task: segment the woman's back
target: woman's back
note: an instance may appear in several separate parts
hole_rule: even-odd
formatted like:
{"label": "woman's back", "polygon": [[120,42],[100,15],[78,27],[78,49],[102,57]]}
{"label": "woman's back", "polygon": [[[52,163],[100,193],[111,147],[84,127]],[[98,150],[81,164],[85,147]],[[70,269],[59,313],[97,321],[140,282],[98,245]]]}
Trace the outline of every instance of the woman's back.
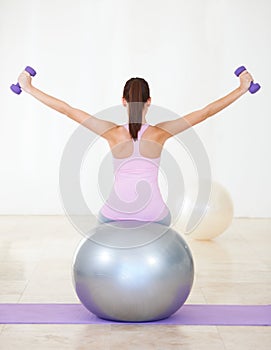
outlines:
{"label": "woman's back", "polygon": [[113,158],[114,176],[115,176],[113,188],[106,202],[100,211],[103,216],[113,220],[125,220],[160,221],[170,213],[162,198],[158,184],[158,178],[160,158],[163,145],[159,142],[159,135],[151,125],[144,123],[138,133],[138,137],[137,142],[130,138],[128,123],[119,127],[117,138],[111,146]]}
{"label": "woman's back", "polygon": [[135,148],[138,148],[141,156],[148,158],[156,158],[160,157],[163,148],[162,131],[164,134],[164,131],[157,127],[149,125],[150,124],[146,123],[142,124],[141,128],[138,134],[138,141],[134,142],[129,132],[129,124],[119,125],[114,131],[115,136],[109,143],[111,148],[112,154],[114,158],[126,158],[132,155]]}

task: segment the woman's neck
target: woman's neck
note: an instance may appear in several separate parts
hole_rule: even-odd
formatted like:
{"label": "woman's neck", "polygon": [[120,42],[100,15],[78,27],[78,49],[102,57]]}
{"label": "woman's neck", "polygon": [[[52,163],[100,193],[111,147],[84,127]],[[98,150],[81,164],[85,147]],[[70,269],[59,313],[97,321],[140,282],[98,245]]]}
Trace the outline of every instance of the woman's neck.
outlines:
{"label": "woman's neck", "polygon": [[[144,124],[148,124],[148,123],[145,119],[143,120],[142,121],[142,126]],[[128,125],[129,123],[129,119],[127,123]]]}

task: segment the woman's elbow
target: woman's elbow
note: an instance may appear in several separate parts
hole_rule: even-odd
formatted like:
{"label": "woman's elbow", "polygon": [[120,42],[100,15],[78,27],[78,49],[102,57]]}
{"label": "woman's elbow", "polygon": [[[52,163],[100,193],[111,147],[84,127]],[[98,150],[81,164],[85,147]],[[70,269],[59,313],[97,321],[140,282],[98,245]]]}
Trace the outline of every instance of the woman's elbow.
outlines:
{"label": "woman's elbow", "polygon": [[60,113],[64,114],[70,118],[75,115],[75,109],[69,105],[65,103],[66,104],[62,106],[62,112]]}
{"label": "woman's elbow", "polygon": [[202,121],[206,120],[208,118],[212,115],[211,112],[210,108],[208,106],[204,107],[201,111]]}

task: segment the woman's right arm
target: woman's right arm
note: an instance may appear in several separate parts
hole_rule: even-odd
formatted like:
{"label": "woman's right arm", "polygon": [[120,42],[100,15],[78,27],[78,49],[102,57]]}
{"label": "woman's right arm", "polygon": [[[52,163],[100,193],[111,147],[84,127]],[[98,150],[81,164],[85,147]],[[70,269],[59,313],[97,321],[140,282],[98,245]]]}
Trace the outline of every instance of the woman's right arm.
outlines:
{"label": "woman's right arm", "polygon": [[158,124],[155,126],[164,130],[166,139],[179,133],[199,123],[216,114],[231,104],[238,99],[247,92],[253,79],[251,75],[246,71],[239,75],[240,81],[240,86],[225,96],[209,104],[203,108],[199,110],[195,111],[175,120],[166,121]]}
{"label": "woman's right arm", "polygon": [[32,78],[28,72],[24,71],[19,75],[18,81],[22,89],[47,106],[83,125],[95,133],[107,139],[112,139],[112,130],[117,126],[115,123],[97,118],[79,109],[72,107],[65,102],[47,94],[40,90],[34,87],[31,83]]}

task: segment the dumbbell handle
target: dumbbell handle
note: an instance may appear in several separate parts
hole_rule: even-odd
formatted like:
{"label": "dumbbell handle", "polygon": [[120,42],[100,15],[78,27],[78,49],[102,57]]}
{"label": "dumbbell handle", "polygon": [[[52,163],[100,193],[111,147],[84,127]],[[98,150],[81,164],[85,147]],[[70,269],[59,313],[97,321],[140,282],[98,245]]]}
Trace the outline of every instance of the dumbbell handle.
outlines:
{"label": "dumbbell handle", "polygon": [[[22,91],[21,87],[17,81],[17,84],[12,84],[10,87],[11,90],[15,93],[19,95]],[[33,67],[27,66],[24,70],[30,74],[30,75],[34,77],[36,75],[36,71],[32,68]]]}
{"label": "dumbbell handle", "polygon": [[[261,87],[260,84],[256,83],[255,83],[252,81],[249,88],[250,93],[253,94],[257,92]],[[240,74],[246,70],[247,69],[243,66],[241,66],[235,70],[234,74],[235,74],[238,78]]]}

